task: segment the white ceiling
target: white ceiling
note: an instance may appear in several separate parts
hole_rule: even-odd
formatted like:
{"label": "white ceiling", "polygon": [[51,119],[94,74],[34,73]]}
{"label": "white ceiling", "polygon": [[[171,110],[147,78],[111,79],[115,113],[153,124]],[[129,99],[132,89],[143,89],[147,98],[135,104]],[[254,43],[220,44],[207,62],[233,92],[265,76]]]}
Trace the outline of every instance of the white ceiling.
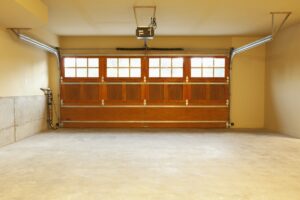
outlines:
{"label": "white ceiling", "polygon": [[288,26],[292,24],[300,22],[300,4],[299,0],[43,0],[49,8],[49,23],[47,28],[51,31],[59,35],[134,35],[136,26],[133,9],[133,5],[156,5],[157,9],[156,15],[157,19],[158,27],[156,31],[156,35],[253,35],[261,35],[270,33],[271,29],[271,11],[289,11],[293,12],[286,25]]}

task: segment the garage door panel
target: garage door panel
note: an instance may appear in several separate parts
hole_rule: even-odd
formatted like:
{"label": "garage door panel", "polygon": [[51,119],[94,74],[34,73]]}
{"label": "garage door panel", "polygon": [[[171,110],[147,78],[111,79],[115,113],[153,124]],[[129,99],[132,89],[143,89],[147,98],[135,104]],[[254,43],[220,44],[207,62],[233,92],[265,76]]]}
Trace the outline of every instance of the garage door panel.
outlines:
{"label": "garage door panel", "polygon": [[162,84],[158,85],[148,85],[147,88],[148,93],[147,94],[147,98],[149,103],[155,103],[159,102],[160,103],[164,102],[165,98],[165,86]]}
{"label": "garage door panel", "polygon": [[122,101],[123,99],[123,92],[122,85],[108,85],[106,86],[107,90],[106,89],[107,93],[106,97],[107,101]]}
{"label": "garage door panel", "polygon": [[142,98],[142,86],[140,85],[126,85],[126,101],[140,101]]}
{"label": "garage door panel", "polygon": [[184,120],[193,121],[197,121],[201,120],[206,121],[214,121],[218,120],[225,121],[228,119],[228,110],[225,108],[221,108],[217,109],[213,108],[146,108],[145,111],[145,120],[171,120],[186,121]]}
{"label": "garage door panel", "polygon": [[211,85],[209,88],[209,99],[212,100],[227,100],[228,98],[228,86],[226,85]]}
{"label": "garage door panel", "polygon": [[[99,75],[96,79],[77,77],[70,79],[63,77],[62,81],[61,90],[62,105],[61,110],[61,120],[65,127],[176,127],[223,128],[227,126],[229,119],[229,75],[228,71],[229,67],[228,58],[224,57],[213,57],[197,58],[192,61],[193,57],[174,57],[170,56],[162,57],[140,57],[141,63],[139,64],[136,59],[130,60],[138,57],[125,57],[121,61],[121,57],[109,57],[99,56]],[[220,58],[226,60],[226,66],[220,62]],[[110,59],[110,66],[106,66],[108,61],[105,59]]]}
{"label": "garage door panel", "polygon": [[81,103],[81,104],[92,103],[97,103],[99,102],[101,89],[98,85],[63,85],[61,91],[62,89],[62,99],[64,103],[72,103],[76,104]]}
{"label": "garage door panel", "polygon": [[142,108],[131,108],[130,111],[126,108],[62,108],[61,117],[63,121],[70,120],[78,120],[82,121],[95,120],[106,120],[110,121],[114,120],[118,121],[119,120],[140,120],[143,115],[144,112]]}
{"label": "garage door panel", "polygon": [[223,99],[225,100],[208,100],[210,101],[204,100],[189,100],[189,105],[193,105],[206,106],[225,106],[223,107],[227,106],[227,99]]}
{"label": "garage door panel", "polygon": [[95,121],[100,120],[106,120],[110,121],[115,120],[120,120],[151,121],[208,121],[224,121],[228,120],[228,112],[227,108],[221,108],[217,109],[211,108],[144,108],[139,108],[63,108],[61,115],[62,120],[67,121],[78,120],[82,121],[89,120]]}

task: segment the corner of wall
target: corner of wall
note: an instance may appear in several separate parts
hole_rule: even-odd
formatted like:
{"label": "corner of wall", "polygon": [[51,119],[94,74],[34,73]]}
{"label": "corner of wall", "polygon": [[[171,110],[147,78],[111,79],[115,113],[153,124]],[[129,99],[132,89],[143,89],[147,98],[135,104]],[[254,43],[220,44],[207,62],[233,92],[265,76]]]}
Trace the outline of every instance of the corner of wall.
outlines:
{"label": "corner of wall", "polygon": [[266,129],[272,130],[278,132],[300,138],[300,127],[299,118],[300,108],[299,104],[300,100],[300,95],[299,91],[300,83],[300,67],[299,69],[300,62],[299,57],[300,45],[300,41],[299,37],[300,33],[300,22],[284,29],[279,32],[274,40],[267,46],[266,77],[266,106],[265,110],[266,114],[265,118],[266,124]]}

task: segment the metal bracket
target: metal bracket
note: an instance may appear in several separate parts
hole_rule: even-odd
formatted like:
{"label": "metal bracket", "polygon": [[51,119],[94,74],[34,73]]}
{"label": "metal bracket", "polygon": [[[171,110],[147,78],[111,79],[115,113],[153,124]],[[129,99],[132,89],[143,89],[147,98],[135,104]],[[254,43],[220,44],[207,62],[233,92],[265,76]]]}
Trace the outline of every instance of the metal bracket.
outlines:
{"label": "metal bracket", "polygon": [[190,77],[186,76],[186,82],[189,82],[189,78]]}
{"label": "metal bracket", "polygon": [[154,18],[155,18],[156,14],[156,6],[133,6],[134,14],[137,28],[138,26],[142,26],[138,23],[137,13],[137,9],[153,9],[153,13],[151,17]]}
{"label": "metal bracket", "polygon": [[227,99],[226,102],[226,106],[228,107],[230,103],[229,99]]}
{"label": "metal bracket", "polygon": [[[272,16],[272,36],[275,37],[275,36],[281,29],[289,17],[292,13],[293,12],[272,12],[270,13]],[[275,16],[277,15],[285,15],[284,19],[283,20],[279,26],[277,30],[275,27]]]}
{"label": "metal bracket", "polygon": [[187,98],[185,102],[186,106],[190,105],[189,104],[189,100]]}
{"label": "metal bracket", "polygon": [[226,126],[227,128],[231,128],[231,124],[228,120],[228,122],[226,122]]}

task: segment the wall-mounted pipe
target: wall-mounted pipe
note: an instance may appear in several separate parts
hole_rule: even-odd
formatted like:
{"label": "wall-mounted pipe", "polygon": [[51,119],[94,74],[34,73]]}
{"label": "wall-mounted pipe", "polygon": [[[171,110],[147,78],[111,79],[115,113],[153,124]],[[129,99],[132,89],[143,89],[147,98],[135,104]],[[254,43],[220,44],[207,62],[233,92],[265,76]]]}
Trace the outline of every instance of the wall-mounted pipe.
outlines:
{"label": "wall-mounted pipe", "polygon": [[231,55],[231,59],[233,59],[235,55],[236,55],[243,52],[251,49],[264,44],[269,42],[272,41],[273,37],[274,36],[270,35],[268,36],[263,38],[248,44],[238,48],[236,48],[232,51]]}
{"label": "wall-mounted pipe", "polygon": [[48,127],[52,129],[57,129],[58,127],[58,126],[53,124],[53,94],[51,89],[49,88],[40,88],[44,93],[47,98],[47,119]]}

